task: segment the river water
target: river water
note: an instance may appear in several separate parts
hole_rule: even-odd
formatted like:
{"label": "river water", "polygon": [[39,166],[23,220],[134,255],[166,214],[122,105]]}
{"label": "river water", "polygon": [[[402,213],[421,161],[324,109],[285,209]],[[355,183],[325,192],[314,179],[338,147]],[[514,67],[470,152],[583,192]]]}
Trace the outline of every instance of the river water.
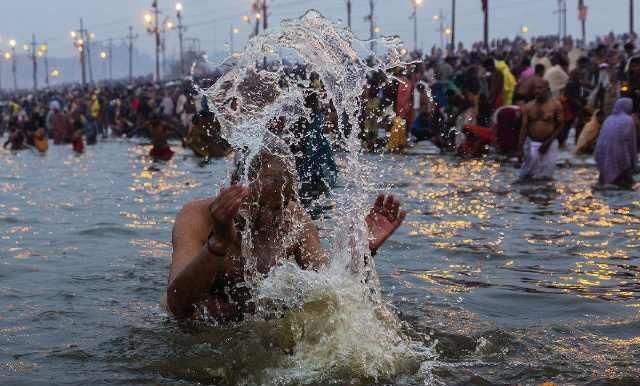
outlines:
{"label": "river water", "polygon": [[[27,150],[16,154],[0,150],[0,385],[168,384],[357,384],[536,385],[550,379],[557,384],[640,385],[640,198],[636,192],[603,192],[591,190],[598,174],[593,166],[567,165],[557,170],[556,182],[514,186],[517,170],[489,159],[464,161],[438,154],[426,145],[409,155],[365,155],[364,160],[377,166],[371,178],[382,188],[398,193],[409,213],[405,223],[376,256],[383,297],[400,318],[404,335],[434,352],[428,363],[408,363],[376,378],[355,371],[314,368],[312,377],[305,363],[283,365],[290,355],[253,330],[278,328],[269,323],[223,327],[179,325],[158,306],[165,288],[171,252],[171,228],[177,211],[189,200],[215,194],[218,184],[229,177],[231,161],[222,159],[203,167],[183,148],[170,163],[155,164],[146,156],[149,146],[121,140],[106,140],[77,157],[68,147],[53,146],[44,157]],[[322,345],[325,337],[320,336],[314,344]]]}

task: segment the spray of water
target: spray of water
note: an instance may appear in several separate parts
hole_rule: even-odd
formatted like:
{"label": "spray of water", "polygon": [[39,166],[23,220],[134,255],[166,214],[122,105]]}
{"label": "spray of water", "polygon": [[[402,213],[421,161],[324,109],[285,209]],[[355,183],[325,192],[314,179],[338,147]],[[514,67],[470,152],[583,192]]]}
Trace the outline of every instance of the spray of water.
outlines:
{"label": "spray of water", "polygon": [[[242,149],[247,165],[266,150],[298,148],[309,134],[295,129],[302,119],[312,123],[318,116],[308,101],[311,94],[321,103],[333,105],[337,114],[339,127],[333,133],[323,135],[339,159],[340,188],[330,192],[335,205],[325,239],[325,249],[331,264],[317,272],[303,270],[283,257],[267,276],[256,274],[258,263],[252,255],[251,237],[243,237],[243,250],[246,256],[245,276],[258,308],[251,321],[269,321],[268,335],[288,356],[278,367],[263,370],[278,383],[305,383],[362,377],[370,379],[394,379],[402,374],[413,373],[430,357],[430,351],[411,341],[401,333],[400,324],[382,300],[373,262],[369,255],[365,218],[374,186],[367,181],[368,167],[360,158],[361,146],[357,131],[347,129],[357,125],[362,93],[368,72],[386,70],[402,65],[399,40],[392,38],[381,39],[376,43],[381,53],[375,63],[367,59],[371,53],[365,48],[368,43],[355,39],[349,31],[339,28],[315,11],[310,11],[300,18],[284,21],[279,29],[252,38],[231,69],[209,88],[202,90],[210,108],[217,118],[224,138],[236,149]],[[307,76],[296,75],[295,69],[303,68],[307,74],[316,73],[322,89]],[[294,241],[298,234],[293,230],[288,241]],[[248,172],[245,168],[241,181],[246,182]]]}

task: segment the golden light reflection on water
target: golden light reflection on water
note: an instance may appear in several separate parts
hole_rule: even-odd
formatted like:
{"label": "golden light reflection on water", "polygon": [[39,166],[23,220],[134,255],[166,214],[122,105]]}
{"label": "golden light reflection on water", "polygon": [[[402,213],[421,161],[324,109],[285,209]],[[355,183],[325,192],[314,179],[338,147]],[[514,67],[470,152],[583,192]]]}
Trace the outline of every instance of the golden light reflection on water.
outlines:
{"label": "golden light reflection on water", "polygon": [[[431,247],[464,259],[471,257],[469,253],[485,252],[494,255],[518,256],[524,251],[540,262],[531,264],[529,258],[517,258],[498,265],[502,269],[522,272],[522,289],[534,285],[541,291],[568,293],[587,298],[610,300],[624,300],[627,306],[636,307],[640,301],[640,270],[620,264],[638,257],[632,253],[640,243],[640,201],[624,202],[591,190],[596,178],[591,168],[561,169],[557,181],[547,184],[519,186],[504,178],[504,171],[498,163],[482,160],[455,162],[450,160],[430,158],[426,161],[403,164],[403,176],[409,180],[406,196],[416,205],[410,212],[408,237],[413,238],[425,238]],[[446,285],[448,292],[455,293],[479,286],[473,274],[445,267],[437,269],[432,268],[424,271],[410,272],[411,276],[434,287]],[[514,208],[521,214],[520,223],[511,220]],[[500,279],[495,279],[491,285],[500,285]]]}
{"label": "golden light reflection on water", "polygon": [[426,204],[426,213],[428,217],[416,222],[415,218],[423,217],[425,210],[412,212],[415,216],[407,223],[410,228],[409,237],[426,237],[436,248],[454,250],[461,245],[472,249],[483,249],[500,253],[501,234],[494,235],[493,239],[477,239],[466,236],[473,227],[480,231],[488,230],[486,223],[492,219],[497,210],[495,195],[491,190],[492,181],[500,167],[499,163],[482,160],[471,160],[453,164],[445,160],[436,158],[408,165],[402,169],[405,177],[410,180],[411,187],[407,192],[407,196],[414,201]]}
{"label": "golden light reflection on water", "polygon": [[129,243],[138,249],[141,256],[147,257],[166,258],[171,257],[171,243],[164,241],[153,240],[147,239],[132,239]]}

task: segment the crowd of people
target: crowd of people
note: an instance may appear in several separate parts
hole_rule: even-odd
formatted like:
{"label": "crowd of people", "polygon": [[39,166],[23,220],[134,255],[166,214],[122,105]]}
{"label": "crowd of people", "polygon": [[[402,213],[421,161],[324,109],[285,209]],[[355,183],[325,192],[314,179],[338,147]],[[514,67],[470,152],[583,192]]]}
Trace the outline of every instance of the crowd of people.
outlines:
{"label": "crowd of people", "polygon": [[[446,52],[435,48],[427,55],[416,53],[407,54],[412,64],[398,67],[386,72],[371,72],[363,92],[358,133],[366,150],[402,151],[414,141],[430,141],[444,152],[451,152],[463,157],[480,157],[493,152],[521,162],[520,180],[551,178],[559,151],[568,151],[569,138],[573,139],[577,156],[594,154],[600,171],[600,184],[629,188],[633,183],[633,175],[637,170],[637,131],[640,121],[640,56],[636,54],[636,36],[610,34],[585,46],[569,37],[561,40],[556,36],[537,37],[527,41],[520,37],[493,41],[488,50],[480,42],[467,49],[462,45]],[[3,147],[18,150],[31,147],[41,152],[47,152],[49,138],[56,144],[71,144],[75,152],[82,153],[86,145],[94,145],[100,136],[146,136],[154,144],[149,155],[160,160],[169,160],[173,153],[166,140],[177,137],[197,155],[205,158],[224,156],[232,150],[220,135],[219,125],[207,105],[207,100],[186,81],[159,85],[148,82],[131,85],[113,83],[89,88],[74,87],[10,96],[0,104],[3,118],[0,133],[6,130],[9,136]],[[338,127],[351,125],[340,125],[333,103],[309,97],[306,104],[312,115],[301,127],[315,136],[299,132],[303,138],[311,138],[312,153],[319,147],[328,147],[321,134],[338,134]],[[307,74],[304,69],[298,77],[309,81],[309,88],[321,94],[322,84],[315,73]],[[336,169],[330,151],[325,151],[323,165]],[[311,170],[327,168],[316,165]],[[309,154],[308,160],[319,155]]]}
{"label": "crowd of people", "polygon": [[0,127],[0,135],[7,131],[7,138],[2,147],[15,151],[31,148],[43,153],[47,151],[49,139],[56,145],[70,145],[76,153],[84,153],[86,145],[95,145],[100,137],[128,137],[139,136],[149,138],[153,145],[149,155],[157,159],[168,160],[174,155],[166,140],[173,138],[181,139],[201,156],[226,155],[230,149],[219,141],[209,140],[210,135],[207,129],[211,121],[205,98],[183,83],[169,83],[161,86],[148,82],[133,85],[119,84],[110,84],[87,88],[72,86],[66,88],[9,96],[0,106],[3,118]]}
{"label": "crowd of people", "polygon": [[492,152],[521,162],[520,180],[552,178],[559,150],[569,151],[568,143],[572,133],[577,156],[594,154],[600,173],[599,184],[630,188],[636,171],[638,129],[640,121],[640,58],[636,49],[636,36],[609,34],[585,46],[569,37],[561,40],[556,36],[543,36],[527,41],[521,38],[492,41],[488,50],[480,42],[468,50],[461,45],[447,52],[433,48],[430,55],[413,54],[414,65],[396,68],[390,75],[379,72],[369,75],[368,89],[363,93],[362,138],[369,149],[384,146],[390,151],[401,151],[410,143],[410,139],[431,141],[443,151],[456,153],[462,157],[480,157]]}

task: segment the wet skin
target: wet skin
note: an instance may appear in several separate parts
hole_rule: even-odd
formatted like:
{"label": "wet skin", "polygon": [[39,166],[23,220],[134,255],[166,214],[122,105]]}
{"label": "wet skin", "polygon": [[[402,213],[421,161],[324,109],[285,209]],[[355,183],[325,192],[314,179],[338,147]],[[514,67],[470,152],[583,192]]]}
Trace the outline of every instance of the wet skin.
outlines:
{"label": "wet skin", "polygon": [[[294,259],[301,268],[319,270],[328,263],[328,259],[322,250],[317,229],[309,216],[299,203],[292,199],[294,179],[276,161],[261,166],[253,177],[250,172],[248,187],[237,185],[222,189],[217,197],[193,201],[185,205],[176,218],[172,238],[173,252],[167,290],[166,304],[169,311],[178,319],[199,317],[198,308],[206,308],[210,316],[220,321],[232,320],[244,306],[242,297],[227,296],[223,291],[212,291],[212,287],[233,287],[244,282],[246,257],[241,252],[243,223],[250,224],[245,233],[251,235],[252,247],[251,255],[256,257],[256,272],[264,275],[282,259]],[[373,253],[388,239],[404,220],[406,213],[400,210],[400,203],[393,196],[379,195],[366,220],[369,231],[369,248]]]}
{"label": "wet skin", "polygon": [[562,106],[558,101],[549,97],[549,84],[545,81],[541,79],[536,81],[534,87],[536,99],[526,104],[523,108],[523,122],[520,137],[520,154],[522,154],[522,150],[526,137],[530,137],[533,141],[544,142],[539,151],[543,154],[547,152],[551,143],[555,140],[562,130]]}

